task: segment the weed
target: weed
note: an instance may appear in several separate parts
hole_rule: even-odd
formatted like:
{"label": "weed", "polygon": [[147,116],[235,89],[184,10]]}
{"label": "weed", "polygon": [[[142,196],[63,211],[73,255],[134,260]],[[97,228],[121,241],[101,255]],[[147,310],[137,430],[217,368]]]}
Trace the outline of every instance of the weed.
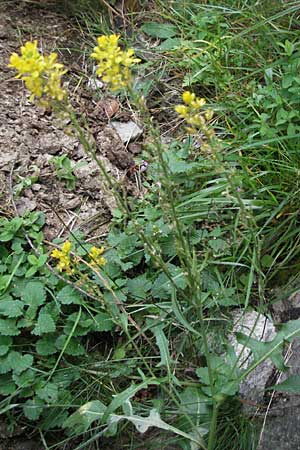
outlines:
{"label": "weed", "polygon": [[67,189],[74,190],[76,185],[76,175],[74,174],[74,170],[82,166],[81,162],[75,165],[72,165],[72,162],[67,155],[64,154],[60,156],[55,156],[50,159],[50,163],[54,165],[57,177],[61,180],[65,181]]}

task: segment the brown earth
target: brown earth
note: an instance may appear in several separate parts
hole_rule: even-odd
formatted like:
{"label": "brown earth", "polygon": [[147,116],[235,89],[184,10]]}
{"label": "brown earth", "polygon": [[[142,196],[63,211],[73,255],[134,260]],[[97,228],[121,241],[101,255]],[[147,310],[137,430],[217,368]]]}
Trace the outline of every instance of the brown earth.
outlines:
{"label": "brown earth", "polygon": [[[0,5],[0,145],[0,211],[2,215],[10,216],[16,214],[12,202],[13,196],[18,214],[35,210],[44,211],[46,218],[45,237],[49,240],[64,235],[67,231],[80,229],[90,236],[97,230],[97,236],[104,233],[115,203],[103,182],[96,163],[87,156],[77,138],[68,131],[68,123],[31,103],[21,81],[15,79],[13,71],[7,67],[11,52],[19,52],[20,45],[28,40],[38,39],[40,49],[46,53],[53,51],[59,52],[59,59],[70,69],[66,81],[71,100],[78,113],[83,113],[87,120],[91,135],[97,149],[97,155],[105,165],[108,172],[120,182],[125,184],[132,194],[137,194],[135,185],[127,177],[128,168],[134,164],[133,155],[129,150],[140,151],[141,146],[136,144],[124,145],[119,136],[109,124],[110,119],[126,121],[130,119],[130,114],[123,110],[118,101],[109,97],[103,89],[93,87],[94,81],[86,73],[92,73],[91,64],[87,63],[78,31],[63,17],[44,8],[39,8],[38,3],[7,1]],[[58,178],[54,165],[50,158],[65,155],[70,159],[76,177],[74,189],[68,189],[64,180]],[[30,186],[22,189],[21,194],[16,194],[17,190],[28,182],[28,178],[33,176],[38,179]]]}

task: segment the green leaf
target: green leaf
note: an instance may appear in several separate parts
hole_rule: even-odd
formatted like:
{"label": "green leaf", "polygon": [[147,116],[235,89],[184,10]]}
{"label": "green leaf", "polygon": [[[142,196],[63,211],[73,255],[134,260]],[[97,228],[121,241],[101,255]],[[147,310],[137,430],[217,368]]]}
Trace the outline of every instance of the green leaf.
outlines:
{"label": "green leaf", "polygon": [[141,31],[150,36],[156,38],[165,39],[170,38],[176,35],[178,31],[176,26],[169,23],[145,22],[141,28]]}
{"label": "green leaf", "polygon": [[81,295],[75,289],[68,285],[61,289],[57,295],[57,299],[63,304],[82,304],[82,302]]}
{"label": "green leaf", "polygon": [[24,388],[31,386],[31,387],[34,386],[34,382],[36,381],[36,372],[30,368],[20,373],[22,374],[18,374],[14,372],[12,377],[15,382],[19,387]]}
{"label": "green leaf", "polygon": [[238,342],[250,348],[254,357],[254,361],[242,374],[241,380],[244,378],[262,362],[267,359],[270,358],[277,368],[283,371],[287,369],[285,365],[282,353],[283,346],[285,342],[291,342],[296,337],[300,336],[300,320],[293,320],[281,325],[277,334],[273,340],[268,342],[261,342],[242,333],[236,333],[236,335]]}
{"label": "green leaf", "polygon": [[23,246],[24,242],[23,239],[15,238],[13,242],[12,241],[11,249],[17,254],[21,254],[23,251]]}
{"label": "green leaf", "polygon": [[10,275],[3,275],[1,276],[0,277],[0,291],[3,292],[6,290],[9,285],[11,281],[12,276]]}
{"label": "green leaf", "polygon": [[106,406],[102,402],[98,400],[94,400],[87,403],[83,405],[66,420],[63,425],[63,428],[69,428],[72,432],[72,434],[76,434],[86,432],[89,428],[92,423],[97,420],[101,420],[106,409]]}
{"label": "green leaf", "polygon": [[58,388],[57,384],[49,382],[44,385],[46,386],[36,389],[36,394],[40,399],[44,400],[48,403],[54,403],[57,401],[58,397]]}
{"label": "green leaf", "polygon": [[16,217],[9,221],[7,219],[3,225],[3,230],[0,234],[0,241],[5,242],[12,240],[12,239],[17,232],[19,230],[23,223],[23,218]]}
{"label": "green leaf", "polygon": [[208,241],[208,245],[212,248],[215,253],[225,252],[224,251],[227,247],[228,249],[228,245],[226,241],[222,239],[217,239],[219,238],[211,240]]}
{"label": "green leaf", "polygon": [[144,433],[148,431],[148,429],[154,427],[168,431],[181,436],[196,444],[189,447],[195,449],[206,448],[202,436],[207,435],[207,428],[197,427],[197,433],[196,437],[191,433],[189,434],[165,422],[161,419],[160,415],[156,409],[152,409],[148,417],[144,417],[136,415],[114,415],[110,416],[108,422],[109,426],[117,425],[120,420],[127,420],[133,423],[136,428],[140,433]]}
{"label": "green leaf", "polygon": [[207,403],[209,399],[201,393],[201,389],[194,387],[188,387],[180,394],[180,398],[181,408],[182,412],[189,415],[195,422],[200,419],[202,423],[206,421],[210,411]]}
{"label": "green leaf", "polygon": [[58,351],[55,345],[55,340],[53,336],[47,335],[49,336],[45,336],[37,341],[36,344],[36,350],[39,355],[46,356],[54,354]]}
{"label": "green leaf", "polygon": [[0,378],[0,395],[6,396],[15,392],[16,390],[16,386],[14,382],[12,381],[10,373],[6,375],[1,375]]}
{"label": "green leaf", "polygon": [[168,299],[170,298],[174,288],[174,284],[179,289],[184,289],[186,286],[186,279],[184,275],[182,270],[178,267],[172,264],[167,264],[167,266],[173,281],[173,284],[165,273],[161,273],[154,282],[152,286],[151,293],[153,297],[163,299]]}
{"label": "green leaf", "polygon": [[45,312],[40,312],[39,315],[37,323],[35,327],[32,332],[32,334],[40,336],[40,335],[53,332],[56,330],[56,326],[54,321],[51,315]]}
{"label": "green leaf", "polygon": [[116,299],[121,302],[126,302],[127,298],[126,294],[124,293],[124,289],[115,289],[113,292],[109,291],[104,292],[104,297],[105,301],[109,304],[114,304],[116,301]]}
{"label": "green leaf", "polygon": [[261,263],[262,267],[269,268],[273,265],[274,259],[271,255],[265,254],[267,255],[264,255],[261,259]]}
{"label": "green leaf", "polygon": [[60,391],[62,390],[60,389],[65,389],[72,384],[72,382],[76,381],[80,379],[81,375],[80,367],[76,366],[71,367],[70,365],[63,370],[61,369],[54,374],[52,380],[54,382],[59,385]]}
{"label": "green leaf", "polygon": [[0,319],[0,335],[9,336],[15,336],[20,334],[20,330],[18,329],[16,325],[16,321],[13,319]]}
{"label": "green leaf", "polygon": [[27,270],[25,274],[25,278],[30,278],[38,271],[38,267],[34,266],[32,267],[31,267]]}
{"label": "green leaf", "polygon": [[115,326],[115,324],[111,318],[107,313],[102,312],[97,314],[93,318],[93,323],[92,327],[93,331],[103,332],[107,332],[112,330]]}
{"label": "green leaf", "polygon": [[197,375],[203,384],[209,385],[210,383],[208,369],[207,367],[201,367],[196,369],[196,375]]}
{"label": "green leaf", "polygon": [[6,355],[8,356],[0,357],[0,374],[5,374],[11,371],[11,366],[8,357],[10,355]]}
{"label": "green leaf", "polygon": [[22,309],[24,305],[21,301],[17,300],[0,300],[0,314],[1,314],[7,317],[12,318],[21,316],[23,313]]}
{"label": "green leaf", "polygon": [[283,382],[271,387],[270,389],[273,390],[281,392],[300,393],[300,376],[298,375],[291,375],[287,380],[283,381]]}
{"label": "green leaf", "polygon": [[134,298],[141,299],[143,300],[147,298],[147,293],[151,288],[151,283],[147,278],[146,274],[142,275],[132,279],[128,279],[127,284],[128,291],[131,295]]}
{"label": "green leaf", "polygon": [[151,331],[152,331],[156,339],[156,343],[159,349],[160,353],[161,361],[157,364],[157,368],[163,366],[167,367],[169,372],[172,362],[169,350],[169,342],[165,335],[163,330],[164,324],[160,324],[155,326],[151,327]]}
{"label": "green leaf", "polygon": [[36,397],[32,399],[27,400],[23,406],[23,410],[24,414],[29,420],[33,420],[34,421],[38,419],[41,414],[43,410],[44,402],[40,399]]}
{"label": "green leaf", "polygon": [[190,171],[194,168],[198,166],[198,164],[188,160],[183,159],[175,152],[168,152],[166,156],[167,162],[171,173],[176,174],[189,172]]}
{"label": "green leaf", "polygon": [[[83,336],[89,333],[93,326],[93,319],[86,314],[82,312],[80,320],[76,328],[73,332],[73,336]],[[64,332],[67,336],[68,335],[72,332],[74,325],[78,318],[78,313],[73,313],[71,314],[70,314],[64,327]]]}
{"label": "green leaf", "polygon": [[12,370],[17,374],[19,374],[27,369],[32,366],[33,362],[33,356],[29,354],[22,354],[18,352],[14,351],[13,351],[9,353],[8,358],[8,363],[9,363]]}
{"label": "green leaf", "polygon": [[[81,344],[79,340],[72,337],[69,341],[67,346],[64,351],[66,354],[74,356],[80,356],[85,354],[86,353],[84,348]],[[56,339],[55,344],[58,349],[61,350],[63,349],[66,342],[68,338],[69,337],[65,335],[61,335]]]}
{"label": "green leaf", "polygon": [[156,51],[166,52],[175,50],[182,47],[185,43],[187,41],[185,41],[180,38],[168,38],[155,48]]}
{"label": "green leaf", "polygon": [[[139,243],[139,239],[137,235],[129,235],[125,233],[120,233],[115,231],[111,231],[108,236],[107,240],[110,246],[118,248],[117,249],[117,254],[121,257],[125,257],[129,255],[134,252],[134,251],[137,247]],[[108,255],[112,254],[107,252],[106,254]]]}
{"label": "green leaf", "polygon": [[112,359],[115,360],[124,359],[126,356],[126,347],[124,346],[118,346],[115,350],[113,354]]}
{"label": "green leaf", "polygon": [[41,305],[45,302],[46,298],[46,293],[44,287],[42,283],[38,281],[29,281],[25,286],[22,292],[22,298],[25,304],[32,305],[40,306]]}
{"label": "green leaf", "polygon": [[33,265],[38,265],[38,259],[35,255],[31,254],[29,255],[28,255],[27,259],[30,264]]}
{"label": "green leaf", "polygon": [[2,356],[6,354],[10,348],[12,344],[12,340],[10,337],[6,336],[0,336],[0,356]]}
{"label": "green leaf", "polygon": [[109,416],[112,413],[120,407],[124,405],[128,400],[134,396],[142,389],[143,389],[147,388],[149,384],[151,384],[156,385],[160,383],[153,378],[149,378],[147,379],[146,379],[141,383],[137,385],[133,384],[123,391],[116,395],[114,395],[114,397],[110,404],[108,406],[106,410],[104,415],[103,420],[106,420]]}
{"label": "green leaf", "polygon": [[51,301],[53,302],[49,302],[42,307],[39,312],[40,312],[40,314],[46,313],[50,315],[54,321],[55,322],[58,320],[61,314],[61,309],[59,304],[57,303],[59,302]]}
{"label": "green leaf", "polygon": [[174,236],[171,234],[165,237],[160,240],[160,247],[163,254],[169,258],[173,257],[177,255],[177,251],[176,247],[175,240]]}

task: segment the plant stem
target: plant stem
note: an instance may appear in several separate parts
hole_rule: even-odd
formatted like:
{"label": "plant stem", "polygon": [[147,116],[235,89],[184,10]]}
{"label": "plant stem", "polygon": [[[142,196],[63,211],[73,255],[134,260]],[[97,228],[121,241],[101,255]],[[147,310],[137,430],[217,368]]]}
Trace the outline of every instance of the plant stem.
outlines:
{"label": "plant stem", "polygon": [[218,412],[218,406],[216,402],[214,402],[213,407],[212,419],[211,420],[209,433],[208,444],[207,450],[213,450],[215,442],[215,435],[217,422]]}

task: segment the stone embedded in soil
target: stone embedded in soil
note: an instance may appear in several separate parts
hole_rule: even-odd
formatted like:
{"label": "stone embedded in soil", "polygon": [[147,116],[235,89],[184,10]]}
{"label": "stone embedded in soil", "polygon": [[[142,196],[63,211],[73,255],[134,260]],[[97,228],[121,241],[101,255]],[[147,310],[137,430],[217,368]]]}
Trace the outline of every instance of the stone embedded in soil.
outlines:
{"label": "stone embedded in soil", "polygon": [[[273,340],[277,332],[272,322],[263,315],[258,313],[255,311],[250,311],[245,313],[242,311],[235,311],[233,315],[234,327],[232,332],[241,332],[247,335],[251,335],[252,338],[265,342]],[[263,362],[253,371],[249,375],[241,384],[240,389],[240,393],[243,398],[252,401],[250,402],[262,403],[264,396],[264,390],[268,381],[272,375],[274,370],[274,365],[270,359]],[[237,355],[243,350],[243,355],[240,360],[240,367],[244,369],[248,368],[251,364],[253,360],[251,356],[251,352],[249,348],[244,349],[242,344],[239,344],[233,335],[230,340]]]}
{"label": "stone embedded in soil", "polygon": [[135,163],[132,156],[127,150],[121,139],[115,129],[110,126],[106,126],[102,131],[97,134],[96,138],[97,148],[102,155],[106,157],[109,161],[119,169],[123,170],[127,169]]}
{"label": "stone embedded in soil", "polygon": [[16,208],[19,215],[22,215],[28,212],[34,211],[36,209],[37,205],[37,204],[36,200],[27,198],[28,197],[23,197],[17,201],[16,204]]}
{"label": "stone embedded in soil", "polygon": [[143,129],[136,124],[136,123],[132,121],[124,122],[113,121],[112,120],[111,125],[115,130],[118,134],[123,143],[127,144],[131,141],[136,139],[142,135],[143,131]]}
{"label": "stone embedded in soil", "polygon": [[91,90],[96,91],[102,89],[104,85],[100,80],[94,77],[90,77],[87,82],[87,88]]}
{"label": "stone embedded in soil", "polygon": [[[300,450],[300,436],[298,432],[300,428],[300,395],[296,393],[275,392],[267,401],[264,396],[266,387],[269,387],[269,383],[273,384],[277,384],[287,379],[292,375],[296,375],[300,376],[300,343],[299,339],[294,339],[285,349],[284,353],[286,365],[290,368],[285,372],[280,373],[271,362],[267,360],[256,368],[241,385],[240,394],[247,400],[254,401],[258,406],[262,404],[265,405],[265,409],[257,410],[246,403],[244,407],[244,412],[253,414],[255,410],[257,419],[261,419],[261,425],[265,422],[261,432],[260,443],[257,450]],[[241,331],[249,335],[256,320],[258,321],[253,337],[267,341],[272,340],[275,336],[275,329],[271,321],[255,312],[251,312],[245,314],[245,319],[240,325],[237,321],[233,331]],[[291,296],[283,300],[272,305],[272,314],[276,321],[281,322],[298,319],[300,315],[300,294],[296,293]],[[240,350],[240,345],[233,338],[232,342],[237,352]],[[235,314],[235,322],[242,317],[242,313],[239,312]],[[246,361],[244,367],[247,367],[251,362]]]}
{"label": "stone embedded in soil", "polygon": [[[261,443],[257,450],[300,450],[300,395],[296,393],[275,393],[269,408],[261,439]],[[293,375],[300,375],[300,344],[299,339],[295,339],[286,353],[286,364],[289,368],[288,372],[281,373],[277,381],[278,384]]]}
{"label": "stone embedded in soil", "polygon": [[278,301],[272,304],[272,314],[276,321],[281,322],[286,322],[289,320],[299,319],[300,315],[300,292],[298,291],[288,297],[280,301]]}
{"label": "stone embedded in soil", "polygon": [[3,153],[0,156],[0,169],[4,170],[5,171],[10,171],[11,165],[16,159],[18,155],[17,151],[13,152],[8,153],[7,154]]}
{"label": "stone embedded in soil", "polygon": [[78,142],[77,138],[71,137],[66,134],[63,130],[53,129],[54,130],[49,129],[47,133],[41,134],[39,137],[39,142],[38,144],[41,152],[44,153],[54,155],[58,154],[61,150],[64,153],[68,153],[78,146]]}

